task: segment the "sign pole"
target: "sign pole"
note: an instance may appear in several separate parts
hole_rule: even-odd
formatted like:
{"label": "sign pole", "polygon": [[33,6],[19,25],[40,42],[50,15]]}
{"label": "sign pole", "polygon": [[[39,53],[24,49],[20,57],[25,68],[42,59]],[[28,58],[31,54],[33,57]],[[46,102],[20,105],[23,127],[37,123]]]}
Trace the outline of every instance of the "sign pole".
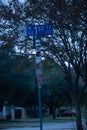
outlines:
{"label": "sign pole", "polygon": [[[36,73],[38,84],[38,100],[39,110],[40,124],[40,130],[42,130],[42,110],[41,97],[42,83],[42,65],[40,53],[40,49],[41,43],[40,38],[37,37],[38,36],[52,35],[53,33],[53,28],[52,24],[47,24],[43,25],[37,25],[23,26],[19,26],[19,35],[21,36],[25,36],[23,37],[28,36],[33,36],[33,41],[36,47],[36,58],[35,56],[36,64]],[[36,35],[36,39],[35,38]]]}
{"label": "sign pole", "polygon": [[40,125],[40,130],[42,130],[42,109],[41,96],[41,88],[38,84],[38,99],[39,109],[39,113]]}
{"label": "sign pole", "polygon": [[39,112],[40,126],[40,130],[42,130],[42,108],[41,97],[42,83],[42,63],[41,59],[40,52],[41,43],[40,38],[37,37],[35,41],[36,49],[36,58],[35,56],[36,64],[36,74],[38,85],[38,102]]}

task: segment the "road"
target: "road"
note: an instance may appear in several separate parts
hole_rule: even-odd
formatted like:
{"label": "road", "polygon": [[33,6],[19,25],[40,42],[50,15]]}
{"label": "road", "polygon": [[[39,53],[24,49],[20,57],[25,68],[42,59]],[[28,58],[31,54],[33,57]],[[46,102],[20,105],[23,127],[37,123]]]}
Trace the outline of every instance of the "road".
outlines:
{"label": "road", "polygon": [[[74,123],[70,122],[66,123],[43,123],[43,130],[70,130],[74,129],[75,130],[76,126],[75,128],[75,121]],[[10,128],[4,130],[40,130],[40,127],[26,127],[22,128]]]}

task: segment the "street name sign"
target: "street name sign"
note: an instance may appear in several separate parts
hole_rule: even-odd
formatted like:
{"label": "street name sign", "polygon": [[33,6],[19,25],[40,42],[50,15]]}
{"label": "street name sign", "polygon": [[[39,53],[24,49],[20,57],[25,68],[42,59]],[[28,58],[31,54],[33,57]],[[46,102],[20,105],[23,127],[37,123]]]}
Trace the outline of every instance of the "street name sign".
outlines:
{"label": "street name sign", "polygon": [[23,36],[23,37],[27,36],[27,30],[26,26],[19,26],[18,30],[19,32],[19,36]]}
{"label": "street name sign", "polygon": [[35,25],[23,26],[19,26],[19,35],[22,36],[38,36],[51,35],[53,34],[53,28],[52,24],[45,24],[43,25]]}

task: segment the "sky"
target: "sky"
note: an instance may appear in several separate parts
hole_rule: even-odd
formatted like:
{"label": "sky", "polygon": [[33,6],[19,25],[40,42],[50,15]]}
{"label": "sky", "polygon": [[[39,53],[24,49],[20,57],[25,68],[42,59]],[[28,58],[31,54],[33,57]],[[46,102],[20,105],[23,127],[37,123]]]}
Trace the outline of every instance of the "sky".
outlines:
{"label": "sky", "polygon": [[[1,1],[5,4],[7,5],[9,1],[12,1],[10,0],[0,0]],[[18,0],[22,3],[24,3],[25,0]]]}

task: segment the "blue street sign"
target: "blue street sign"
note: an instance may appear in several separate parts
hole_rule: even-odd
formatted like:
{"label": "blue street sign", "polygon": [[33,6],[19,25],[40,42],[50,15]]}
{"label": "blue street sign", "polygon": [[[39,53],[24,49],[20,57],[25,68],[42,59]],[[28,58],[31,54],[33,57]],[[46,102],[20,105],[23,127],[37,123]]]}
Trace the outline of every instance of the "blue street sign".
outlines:
{"label": "blue street sign", "polygon": [[53,28],[52,24],[46,24],[44,25],[37,25],[23,26],[19,26],[19,35],[22,36],[38,36],[51,35],[53,34]]}
{"label": "blue street sign", "polygon": [[29,25],[31,26],[27,26],[27,36],[36,36],[36,30],[35,25]]}
{"label": "blue street sign", "polygon": [[52,24],[46,24],[44,25],[37,25],[37,30],[36,35],[39,35],[37,36],[44,35],[42,36],[47,35],[52,35],[53,33],[53,28]]}
{"label": "blue street sign", "polygon": [[44,25],[33,25],[27,26],[27,36],[38,36],[51,35],[53,34],[53,28],[52,24],[46,24]]}
{"label": "blue street sign", "polygon": [[23,37],[27,36],[27,27],[25,26],[19,26],[18,30],[19,32],[19,36],[23,36]]}

